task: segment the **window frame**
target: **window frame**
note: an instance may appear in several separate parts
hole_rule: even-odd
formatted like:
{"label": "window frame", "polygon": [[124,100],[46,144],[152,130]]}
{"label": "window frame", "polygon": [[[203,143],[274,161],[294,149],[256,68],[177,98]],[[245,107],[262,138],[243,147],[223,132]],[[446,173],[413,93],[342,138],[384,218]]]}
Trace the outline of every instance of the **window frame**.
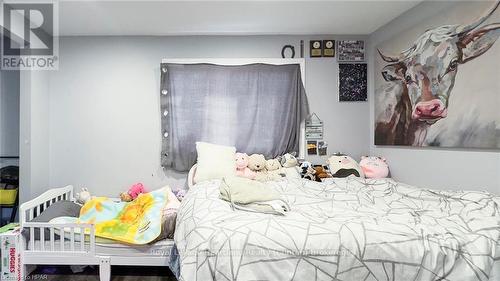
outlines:
{"label": "window frame", "polygon": [[[275,65],[298,64],[300,65],[301,78],[304,88],[306,88],[305,62],[305,58],[166,58],[162,59],[161,63],[180,64],[210,64],[227,66],[234,65],[241,65],[256,64],[258,63]],[[305,136],[305,126],[304,121],[301,123],[300,130],[299,145],[298,158],[305,159],[305,143],[306,145]]]}

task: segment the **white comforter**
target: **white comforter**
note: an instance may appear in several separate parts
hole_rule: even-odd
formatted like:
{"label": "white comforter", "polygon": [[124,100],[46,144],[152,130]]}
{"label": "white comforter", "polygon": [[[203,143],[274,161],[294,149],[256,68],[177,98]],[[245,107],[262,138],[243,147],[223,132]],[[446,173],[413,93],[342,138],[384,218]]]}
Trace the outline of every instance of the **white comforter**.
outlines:
{"label": "white comforter", "polygon": [[498,208],[500,198],[485,192],[446,192],[416,188],[389,180],[363,180],[355,178],[336,179],[334,183],[327,184],[298,179],[270,183],[290,203],[291,211],[285,216],[279,216],[233,210],[229,203],[219,199],[219,181],[204,182],[196,185],[190,190],[182,203],[178,213],[175,240],[180,256],[180,280],[228,280],[395,280],[500,280],[500,213]]}

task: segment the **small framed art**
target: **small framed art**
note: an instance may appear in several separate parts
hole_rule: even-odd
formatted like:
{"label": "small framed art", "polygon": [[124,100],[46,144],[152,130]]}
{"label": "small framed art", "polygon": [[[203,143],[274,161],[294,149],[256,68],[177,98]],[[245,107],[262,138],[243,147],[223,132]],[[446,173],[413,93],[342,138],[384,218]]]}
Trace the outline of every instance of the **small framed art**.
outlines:
{"label": "small framed art", "polygon": [[311,40],[310,43],[310,57],[322,57],[322,41],[320,40]]}
{"label": "small framed art", "polygon": [[316,141],[307,141],[307,154],[310,155],[317,155],[317,148],[318,142]]}
{"label": "small framed art", "polygon": [[365,44],[364,40],[337,40],[337,61],[342,62],[352,62],[365,61]]}
{"label": "small framed art", "polygon": [[346,101],[367,101],[367,64],[341,63],[339,66],[339,101],[343,102]]}
{"label": "small framed art", "polygon": [[333,40],[323,40],[323,57],[334,57],[335,55],[335,41]]}

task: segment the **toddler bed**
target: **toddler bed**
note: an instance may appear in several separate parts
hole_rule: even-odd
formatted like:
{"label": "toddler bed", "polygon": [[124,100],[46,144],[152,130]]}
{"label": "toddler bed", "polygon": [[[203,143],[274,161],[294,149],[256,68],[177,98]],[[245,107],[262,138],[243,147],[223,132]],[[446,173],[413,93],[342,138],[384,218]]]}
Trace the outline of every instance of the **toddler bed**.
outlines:
{"label": "toddler bed", "polygon": [[291,210],[283,216],[236,210],[227,202],[220,199],[220,180],[212,180],[195,183],[185,197],[179,209],[175,237],[175,245],[180,255],[172,257],[180,267],[180,279],[185,281],[204,280],[409,280],[500,281],[500,197],[484,192],[457,192],[438,191],[413,187],[388,179],[372,180],[356,178],[338,178],[325,184],[301,179],[287,179],[269,183],[269,187],[277,191],[289,203]]}
{"label": "toddler bed", "polygon": [[110,281],[111,265],[156,266],[168,266],[170,253],[173,243],[173,239],[164,239],[151,244],[141,245],[132,245],[120,243],[115,243],[110,240],[96,238],[94,226],[90,224],[62,223],[30,222],[55,202],[66,200],[74,201],[73,192],[73,186],[68,186],[61,188],[51,189],[32,200],[20,205],[20,223],[23,230],[27,235],[21,237],[22,241],[21,258],[23,266],[22,271],[24,277],[27,273],[26,266],[31,265],[99,265],[100,281]]}

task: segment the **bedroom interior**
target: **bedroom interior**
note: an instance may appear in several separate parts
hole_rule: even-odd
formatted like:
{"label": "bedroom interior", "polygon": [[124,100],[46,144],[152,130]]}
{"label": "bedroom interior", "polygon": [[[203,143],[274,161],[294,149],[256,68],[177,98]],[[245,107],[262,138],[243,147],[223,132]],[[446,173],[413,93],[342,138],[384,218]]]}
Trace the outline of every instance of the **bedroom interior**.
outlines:
{"label": "bedroom interior", "polygon": [[54,280],[471,280],[500,281],[500,69],[500,1],[52,1],[11,1],[1,2],[0,105],[0,220],[1,280],[45,279]]}

